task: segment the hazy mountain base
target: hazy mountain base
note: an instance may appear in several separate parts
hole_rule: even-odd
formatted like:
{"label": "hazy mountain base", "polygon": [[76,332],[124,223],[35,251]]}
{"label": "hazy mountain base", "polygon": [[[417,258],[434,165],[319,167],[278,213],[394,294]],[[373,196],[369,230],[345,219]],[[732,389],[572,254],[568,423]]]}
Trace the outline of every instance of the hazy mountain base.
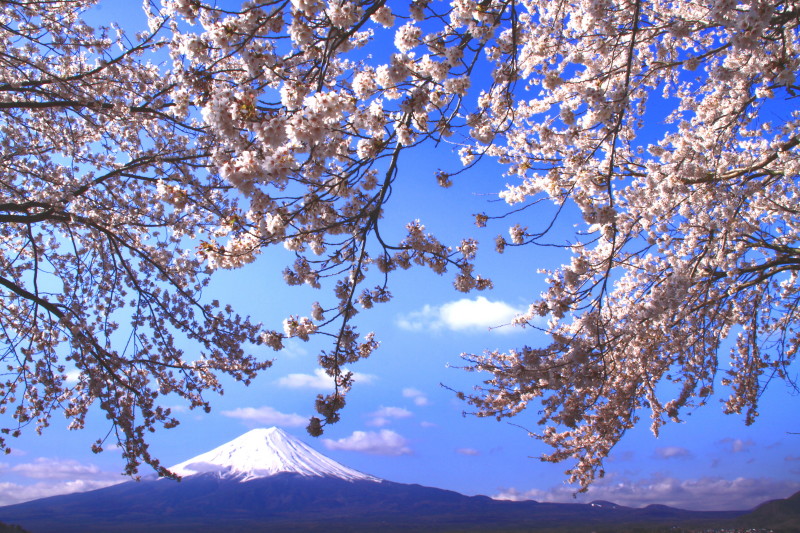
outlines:
{"label": "hazy mountain base", "polygon": [[800,491],[785,499],[775,500],[763,503],[757,507],[751,512],[738,518],[735,522],[741,527],[746,527],[755,528],[768,527],[775,531],[790,533],[800,533]]}
{"label": "hazy mountain base", "polygon": [[212,473],[185,478],[181,483],[168,480],[130,482],[85,493],[58,496],[0,508],[0,520],[21,525],[32,533],[139,533],[185,532],[324,531],[380,531],[384,533],[399,531],[556,531],[571,532],[600,531],[676,531],[676,526],[708,529],[720,524],[729,524],[743,512],[692,512],[658,505],[637,509],[611,505],[568,504],[498,501],[482,496],[468,497],[452,491],[389,482],[345,481],[339,479],[282,474],[244,482],[221,479]]}
{"label": "hazy mountain base", "polygon": [[383,481],[340,465],[278,428],[259,428],[174,467],[186,475],[181,482],[151,479],[139,483],[130,482],[89,492],[58,496],[0,508],[0,520],[20,524],[32,533],[63,533],[258,532],[352,532],[477,531],[506,532],[529,531],[620,533],[734,532],[748,528],[749,533],[773,531],[800,532],[800,493],[787,499],[764,503],[752,512],[692,512],[655,504],[639,510],[601,501],[585,504],[568,504],[498,501],[482,496],[469,497],[452,491]]}

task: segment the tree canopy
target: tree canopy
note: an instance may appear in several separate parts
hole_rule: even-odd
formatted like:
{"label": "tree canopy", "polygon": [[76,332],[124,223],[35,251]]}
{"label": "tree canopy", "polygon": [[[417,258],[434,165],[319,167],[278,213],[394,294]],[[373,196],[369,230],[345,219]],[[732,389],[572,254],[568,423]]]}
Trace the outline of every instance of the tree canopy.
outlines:
{"label": "tree canopy", "polygon": [[[209,409],[203,391],[220,390],[220,373],[247,382],[271,364],[249,354],[249,346],[263,343],[279,351],[285,338],[321,335],[332,341],[318,362],[336,382],[332,394],[318,397],[308,431],[316,436],[338,419],[354,377],[345,367],[373,353],[379,341],[356,330],[358,312],[390,299],[391,271],[419,267],[453,273],[457,291],[488,290],[492,283],[475,272],[476,237],[445,244],[417,221],[408,221],[402,240],[386,240],[380,226],[394,185],[404,179],[398,162],[419,145],[438,142],[459,152],[462,166],[435,175],[444,188],[483,157],[494,159],[506,168],[505,210],[476,213],[477,228],[506,226],[495,247],[561,245],[572,260],[545,275],[548,287],[514,323],[546,331],[550,345],[463,356],[484,379],[474,393],[460,394],[479,416],[510,417],[538,410],[536,436],[554,448],[547,460],[572,462],[569,480],[587,488],[615,443],[649,411],[654,432],[688,408],[705,403],[720,386],[728,394],[725,411],[756,419],[759,397],[772,378],[795,383],[800,217],[797,209],[800,124],[796,105],[800,4],[786,1],[647,0],[258,1],[214,3],[197,0],[164,0],[145,3],[150,29],[133,37],[117,26],[90,28],[82,17],[95,1],[55,0],[48,2],[5,2],[0,8],[0,158],[2,381],[0,385],[0,413],[12,412],[6,435],[31,424],[41,430],[59,409],[79,428],[93,403],[106,412],[132,475],[142,461],[168,475],[147,449],[146,433],[178,423],[160,399],[178,393],[194,407]],[[249,264],[273,246],[284,246],[297,258],[284,272],[286,283],[333,290],[309,306],[309,316],[289,316],[278,332],[201,295],[213,272]],[[569,209],[579,210],[583,222],[566,241],[554,237]],[[558,215],[544,222],[534,216],[541,202],[554,202]],[[720,347],[730,337],[736,338],[729,356]],[[66,379],[72,366],[81,373],[76,384]],[[183,352],[186,340],[197,344],[198,352]]]}

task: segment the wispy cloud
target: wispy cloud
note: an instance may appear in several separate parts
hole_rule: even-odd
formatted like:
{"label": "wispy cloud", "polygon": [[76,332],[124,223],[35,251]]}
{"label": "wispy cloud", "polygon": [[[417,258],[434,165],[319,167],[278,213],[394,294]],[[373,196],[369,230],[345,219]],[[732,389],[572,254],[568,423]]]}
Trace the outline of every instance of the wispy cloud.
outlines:
{"label": "wispy cloud", "polygon": [[408,418],[412,416],[411,411],[400,407],[382,407],[380,409],[367,415],[370,419],[367,423],[368,425],[376,427],[382,427],[390,423],[392,419],[397,419]]}
{"label": "wispy cloud", "polygon": [[682,480],[662,475],[656,475],[647,479],[632,480],[611,476],[597,482],[589,488],[588,493],[573,497],[574,489],[567,487],[555,487],[549,490],[539,490],[519,491],[513,488],[503,490],[493,498],[515,500],[534,500],[542,502],[575,502],[589,502],[595,500],[606,500],[625,506],[640,507],[656,503],[689,510],[748,510],[765,501],[787,497],[800,489],[800,482],[762,478],[757,479],[749,478],[726,479],[711,477],[696,479]]}
{"label": "wispy cloud", "polygon": [[459,331],[473,330],[477,331],[495,328],[491,331],[506,333],[522,330],[511,326],[499,327],[510,323],[515,316],[524,311],[501,301],[491,301],[482,296],[473,299],[461,299],[438,306],[425,305],[421,310],[412,312],[398,317],[397,324],[400,328],[412,331],[434,331],[444,329]]}
{"label": "wispy cloud", "polygon": [[76,477],[95,476],[102,472],[97,466],[90,464],[84,464],[74,460],[66,460],[46,458],[40,457],[29,463],[24,463],[16,465],[10,468],[10,471],[28,478],[39,479],[75,479]]}
{"label": "wispy cloud", "polygon": [[297,414],[288,414],[280,412],[273,408],[268,406],[258,407],[260,408],[246,407],[220,412],[227,417],[239,419],[246,422],[272,426],[299,427],[306,425],[308,422],[308,418]]}
{"label": "wispy cloud", "polygon": [[674,446],[669,446],[665,447],[661,447],[656,449],[654,453],[655,457],[659,459],[687,459],[692,457],[692,453],[687,449],[682,447]]}
{"label": "wispy cloud", "polygon": [[480,454],[481,453],[477,450],[473,448],[458,448],[460,449],[456,449],[456,453],[463,455],[472,456],[476,456]]}
{"label": "wispy cloud", "polygon": [[606,459],[610,463],[616,462],[621,463],[629,462],[633,461],[636,457],[636,453],[631,450],[621,450],[615,454],[613,454]]}
{"label": "wispy cloud", "polygon": [[57,495],[94,490],[129,480],[123,479],[118,475],[114,480],[99,480],[83,479],[55,482],[40,482],[30,485],[23,485],[7,482],[0,482],[0,506],[10,505]]}
{"label": "wispy cloud", "polygon": [[130,480],[116,472],[107,472],[92,464],[86,464],[71,460],[48,458],[38,458],[31,462],[18,464],[5,470],[24,477],[38,481],[31,484],[20,484],[12,482],[0,482],[0,506],[9,505],[56,495],[92,490]]}
{"label": "wispy cloud", "polygon": [[402,393],[403,397],[411,399],[415,405],[420,406],[424,406],[429,405],[429,401],[427,397],[423,392],[413,388],[403,388]]}
{"label": "wispy cloud", "polygon": [[285,339],[283,343],[284,347],[280,352],[281,356],[286,357],[290,357],[295,358],[304,356],[308,354],[308,350],[298,341],[294,339]]}
{"label": "wispy cloud", "polygon": [[[304,388],[322,390],[332,389],[334,386],[333,378],[327,375],[323,369],[315,369],[314,374],[292,373],[278,379],[277,384],[283,387],[299,389]],[[373,375],[358,373],[353,373],[353,380],[358,383],[365,384],[373,382],[377,377]]]}
{"label": "wispy cloud", "polygon": [[341,450],[354,451],[377,455],[384,455],[395,456],[411,454],[412,450],[408,446],[408,441],[403,437],[394,431],[383,429],[378,432],[366,431],[355,431],[348,437],[336,440],[328,439],[324,439],[323,443],[327,449],[334,450]]}
{"label": "wispy cloud", "polygon": [[718,440],[718,444],[722,445],[727,453],[739,453],[748,452],[755,444],[754,440],[748,439],[746,440],[730,438],[726,438],[719,441]]}

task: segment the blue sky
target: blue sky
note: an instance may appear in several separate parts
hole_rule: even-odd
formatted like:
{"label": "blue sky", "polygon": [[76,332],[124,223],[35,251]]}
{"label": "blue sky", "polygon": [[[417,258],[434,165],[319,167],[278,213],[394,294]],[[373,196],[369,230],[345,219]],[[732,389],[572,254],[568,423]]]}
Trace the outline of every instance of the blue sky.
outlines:
{"label": "blue sky", "polygon": [[[573,501],[574,488],[563,484],[565,465],[542,463],[535,458],[548,451],[521,428],[535,429],[536,412],[522,414],[508,423],[462,415],[469,408],[446,387],[468,391],[481,377],[458,369],[460,353],[540,344],[545,338],[530,330],[490,327],[504,324],[544,290],[544,281],[537,269],[557,266],[567,257],[550,248],[509,249],[500,257],[493,250],[494,235],[507,231],[504,224],[478,230],[471,214],[496,208],[496,193],[507,183],[500,168],[486,163],[455,179],[452,189],[437,189],[434,171],[457,163],[449,147],[444,145],[401,157],[400,170],[382,227],[382,234],[400,236],[405,223],[419,218],[429,230],[452,245],[471,235],[482,243],[477,272],[494,279],[494,290],[466,296],[452,289],[452,278],[420,270],[394,273],[390,286],[394,299],[356,317],[360,332],[374,331],[382,346],[370,359],[352,366],[357,379],[341,421],[316,440],[305,435],[304,427],[313,412],[314,397],[329,390],[328,380],[314,369],[318,350],[326,348],[320,340],[290,342],[281,354],[260,347],[262,357],[275,359],[274,366],[247,388],[230,380],[224,396],[212,398],[212,413],[183,412],[180,404],[173,406],[183,422],[176,429],[159,431],[151,437],[152,451],[167,465],[176,464],[230,440],[255,427],[280,426],[332,458],[348,466],[385,479],[451,489],[464,493],[545,501]],[[761,415],[753,426],[745,427],[740,417],[722,415],[721,394],[689,416],[685,424],[668,424],[657,440],[649,433],[647,419],[623,438],[608,460],[606,476],[577,501],[603,499],[634,506],[661,503],[691,509],[745,509],[771,498],[786,497],[800,489],[800,434],[797,413],[798,399],[783,383],[775,382],[762,399]],[[15,451],[0,459],[0,505],[120,482],[123,463],[116,449],[93,455],[89,446],[110,429],[97,412],[82,431],[66,431],[67,421],[57,413],[41,437],[30,431],[11,443]],[[277,330],[287,315],[309,315],[312,301],[330,298],[327,292],[304,287],[286,287],[280,271],[293,260],[280,248],[241,270],[219,273],[208,294]],[[533,226],[549,218],[551,211],[544,207],[522,213],[515,221]],[[566,240],[572,227],[562,225]]]}
{"label": "blue sky", "polygon": [[[452,189],[437,190],[433,173],[451,155],[446,147],[401,161],[399,175],[384,224],[387,229],[418,217],[431,231],[451,237],[477,236],[483,245],[477,269],[495,280],[493,291],[464,295],[452,289],[452,278],[421,270],[396,273],[392,281],[393,300],[358,315],[360,332],[374,331],[383,345],[371,358],[352,367],[357,379],[341,421],[316,440],[303,431],[316,394],[330,390],[326,378],[314,369],[320,341],[289,341],[283,353],[261,348],[263,357],[276,359],[274,365],[249,387],[230,381],[223,396],[212,398],[212,413],[186,412],[176,403],[182,424],[175,429],[159,431],[151,437],[152,449],[165,465],[175,464],[230,440],[254,427],[280,426],[344,465],[388,480],[434,486],[466,493],[545,501],[573,501],[574,488],[563,484],[565,465],[542,463],[534,457],[548,451],[518,426],[535,429],[535,413],[524,413],[507,423],[461,415],[468,407],[440,384],[467,392],[481,377],[459,369],[461,353],[543,342],[540,333],[512,328],[489,329],[506,322],[545,287],[536,269],[559,264],[558,253],[547,248],[511,249],[499,257],[490,244],[501,227],[476,229],[470,214],[491,207],[491,194],[506,182],[497,169],[488,164],[457,180]],[[668,424],[658,440],[651,435],[646,421],[623,438],[608,460],[606,476],[577,501],[604,499],[632,506],[660,503],[695,509],[749,508],[767,499],[788,496],[800,488],[800,438],[796,415],[797,397],[777,381],[764,397],[758,422],[747,428],[739,417],[724,415],[716,400],[688,416],[686,424]],[[100,415],[93,417],[82,431],[66,431],[67,422],[57,414],[42,436],[27,432],[12,444],[14,452],[0,460],[0,505],[63,492],[86,489],[120,481],[123,462],[113,448],[95,456],[89,445],[109,429]],[[280,272],[291,258],[282,250],[277,250],[244,269],[219,273],[208,296],[228,302],[276,329],[288,314],[308,315],[312,301],[328,298],[328,293],[305,287],[286,287]],[[521,220],[534,224],[544,214],[529,212]]]}

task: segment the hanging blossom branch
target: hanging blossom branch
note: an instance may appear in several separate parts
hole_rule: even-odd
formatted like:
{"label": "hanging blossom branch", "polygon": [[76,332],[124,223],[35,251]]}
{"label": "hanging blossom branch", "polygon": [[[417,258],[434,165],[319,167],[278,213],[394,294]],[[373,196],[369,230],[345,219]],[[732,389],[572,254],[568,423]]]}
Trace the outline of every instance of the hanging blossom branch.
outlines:
{"label": "hanging blossom branch", "polygon": [[[145,435],[157,426],[172,427],[179,422],[159,400],[175,393],[195,408],[210,409],[203,391],[221,391],[219,372],[247,383],[271,364],[246,353],[250,345],[265,344],[278,351],[288,337],[330,336],[334,348],[320,354],[319,363],[334,380],[333,393],[316,399],[320,417],[311,418],[308,430],[315,434],[338,419],[353,378],[345,366],[371,354],[379,344],[371,333],[361,337],[352,322],[359,311],[389,299],[388,276],[393,269],[424,265],[439,273],[454,269],[459,290],[487,289],[491,282],[473,274],[474,240],[451,249],[426,232],[420,221],[409,221],[405,239],[387,243],[378,229],[392,189],[401,180],[402,154],[421,143],[450,135],[470,80],[445,81],[450,68],[469,73],[482,47],[470,49],[464,36],[454,34],[430,44],[439,50],[435,59],[402,54],[385,63],[355,69],[349,55],[368,43],[375,28],[393,26],[395,16],[383,1],[333,5],[251,1],[235,12],[192,1],[149,4],[150,29],[131,41],[120,28],[91,28],[79,18],[92,1],[66,1],[38,5],[5,4],[1,29],[5,78],[0,81],[0,114],[9,133],[2,154],[0,217],[4,238],[2,297],[5,375],[0,390],[0,411],[12,406],[15,425],[2,430],[15,436],[30,423],[40,432],[59,409],[80,429],[92,405],[104,410],[112,429],[94,445],[99,452],[109,437],[121,444],[128,474],[136,474],[141,461],[169,476],[149,451]],[[237,268],[254,260],[264,249],[280,244],[294,252],[297,260],[283,274],[289,285],[333,286],[331,303],[312,305],[311,316],[288,316],[281,332],[265,329],[217,302],[200,298],[214,270]],[[397,38],[404,50],[418,45],[413,28]],[[172,65],[153,65],[146,60],[162,50],[170,53]],[[183,352],[187,340],[197,343],[198,353]],[[381,281],[369,286],[375,270]],[[77,370],[77,383],[66,377]]]}
{"label": "hanging blossom branch", "polygon": [[[533,96],[514,103],[514,122],[493,151],[510,165],[508,174],[518,181],[500,195],[511,205],[535,205],[544,198],[579,208],[585,224],[582,236],[564,247],[573,256],[568,264],[547,273],[548,290],[515,322],[533,328],[545,317],[551,345],[465,356],[473,370],[491,374],[474,394],[463,395],[480,416],[504,418],[520,415],[534,402],[541,405],[535,420],[544,429],[530,433],[554,448],[545,461],[575,461],[568,478],[583,490],[602,472],[603,461],[626,431],[648,413],[653,433],[686,410],[706,403],[720,386],[727,387],[726,413],[743,413],[749,425],[757,416],[759,399],[768,382],[777,378],[797,387],[791,368],[797,352],[798,218],[790,200],[797,194],[798,172],[796,86],[800,40],[796,8],[783,2],[681,2],[678,6],[635,0],[603,3],[520,3],[527,12],[515,29],[517,45],[495,47],[496,72],[516,63]],[[498,236],[499,248],[541,243],[549,228],[539,232],[519,223],[510,229],[510,240]],[[660,94],[678,103],[660,119],[646,105]],[[642,136],[645,127],[662,119],[661,138]],[[720,353],[723,340],[734,337],[729,366]],[[486,107],[489,115],[507,116],[507,108]]]}
{"label": "hanging blossom branch", "polygon": [[[331,305],[314,304],[311,316],[290,316],[284,323],[284,336],[307,340],[315,334],[333,337],[333,349],[320,352],[319,364],[334,380],[334,392],[316,399],[317,416],[311,418],[308,429],[313,436],[321,434],[325,425],[338,421],[354,376],[344,367],[370,355],[379,345],[372,333],[359,337],[352,320],[359,311],[392,298],[387,282],[390,271],[424,265],[440,274],[454,268],[458,290],[487,289],[492,282],[472,273],[477,242],[469,239],[454,249],[443,244],[415,220],[407,224],[407,237],[397,243],[386,242],[378,229],[393,187],[403,185],[402,155],[421,143],[449,136],[470,83],[467,75],[483,48],[467,49],[465,36],[455,33],[430,38],[433,55],[417,58],[408,51],[420,44],[420,32],[409,24],[397,31],[395,42],[401,52],[382,65],[347,58],[371,43],[374,32],[394,25],[395,16],[385,1],[353,3],[343,2],[249,2],[238,12],[227,11],[199,2],[165,2],[163,10],[150,13],[156,22],[170,24],[173,31],[171,50],[176,66],[174,101],[200,94],[191,104],[198,106],[204,127],[215,139],[211,160],[249,205],[226,235],[207,245],[204,252],[211,268],[233,268],[253,261],[265,248],[278,243],[295,252],[296,260],[283,274],[290,285],[306,284],[320,289],[330,278],[335,298]],[[421,3],[412,7],[418,18],[441,18]],[[370,288],[371,270],[376,270],[382,282]],[[457,79],[445,80],[452,69],[465,73]],[[177,21],[193,23],[189,30]]]}
{"label": "hanging blossom branch", "polygon": [[[0,449],[10,451],[6,435],[17,436],[29,424],[41,432],[61,410],[73,429],[81,428],[92,405],[104,411],[111,424],[110,432],[93,445],[98,452],[110,436],[121,446],[127,474],[135,475],[142,461],[162,474],[169,474],[150,453],[146,437],[155,427],[174,427],[179,421],[160,403],[164,396],[178,395],[192,408],[209,409],[204,390],[222,391],[216,375],[222,372],[246,383],[271,364],[247,354],[249,344],[260,344],[271,333],[215,302],[202,302],[201,294],[209,279],[205,262],[185,247],[187,241],[211,232],[238,211],[228,184],[207,170],[209,149],[197,125],[176,116],[168,96],[175,84],[159,68],[141,58],[164,46],[158,25],[131,42],[121,30],[89,28],[79,17],[92,2],[63,1],[38,4],[6,3],[2,6],[0,112],[4,133],[0,157],[0,271],[0,318],[3,344],[0,413],[11,412],[0,437]],[[198,341],[197,353],[187,354],[183,351],[184,337]]]}

